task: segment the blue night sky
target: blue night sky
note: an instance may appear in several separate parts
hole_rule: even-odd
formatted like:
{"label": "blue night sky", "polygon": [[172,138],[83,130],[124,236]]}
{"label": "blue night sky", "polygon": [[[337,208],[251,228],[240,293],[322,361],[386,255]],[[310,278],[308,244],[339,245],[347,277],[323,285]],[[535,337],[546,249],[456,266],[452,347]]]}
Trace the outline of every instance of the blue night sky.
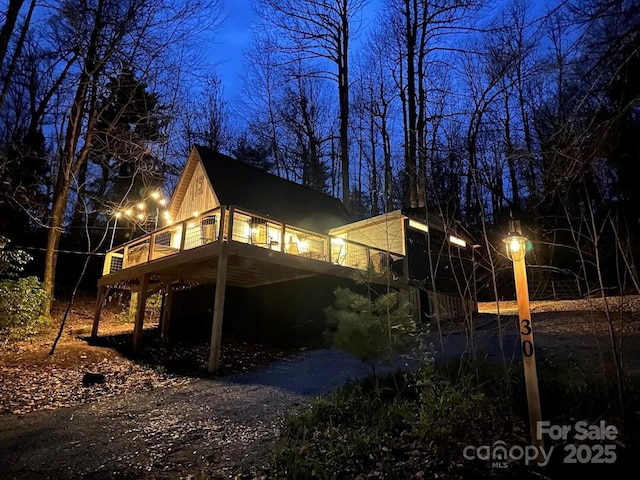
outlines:
{"label": "blue night sky", "polygon": [[216,70],[223,83],[226,96],[231,103],[238,94],[243,81],[242,77],[244,69],[243,51],[250,46],[252,30],[251,26],[256,17],[252,9],[252,0],[222,0],[225,10],[225,18],[224,22],[215,34],[215,43],[213,49],[211,61],[216,64]]}

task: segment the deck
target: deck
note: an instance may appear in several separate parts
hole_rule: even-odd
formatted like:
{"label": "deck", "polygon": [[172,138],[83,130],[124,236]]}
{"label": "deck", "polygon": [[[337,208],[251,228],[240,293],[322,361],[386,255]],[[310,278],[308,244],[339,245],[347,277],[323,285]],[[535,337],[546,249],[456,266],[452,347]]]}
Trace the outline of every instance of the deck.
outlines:
{"label": "deck", "polygon": [[146,299],[153,291],[164,290],[161,320],[161,338],[166,338],[174,286],[182,284],[215,283],[215,291],[209,371],[214,372],[218,369],[226,284],[247,288],[293,280],[316,275],[327,275],[354,279],[359,275],[371,283],[390,286],[398,290],[409,288],[405,256],[334,236],[307,230],[233,206],[221,206],[138,238],[107,252],[101,277],[98,282],[98,295],[92,334],[93,338],[97,337],[102,307],[109,289],[128,289],[136,293],[131,297],[136,306],[133,339],[133,350],[140,350]]}
{"label": "deck", "polygon": [[222,206],[133,240],[106,253],[100,286],[115,286],[137,281],[144,274],[150,275],[155,279],[169,278],[188,282],[215,283],[218,272],[218,260],[223,245],[227,245],[229,258],[227,284],[246,288],[291,280],[319,274],[325,274],[351,278],[359,272],[370,272],[372,281],[385,284],[389,282],[403,286],[404,256],[338,237],[310,231],[251,212],[233,207]]}

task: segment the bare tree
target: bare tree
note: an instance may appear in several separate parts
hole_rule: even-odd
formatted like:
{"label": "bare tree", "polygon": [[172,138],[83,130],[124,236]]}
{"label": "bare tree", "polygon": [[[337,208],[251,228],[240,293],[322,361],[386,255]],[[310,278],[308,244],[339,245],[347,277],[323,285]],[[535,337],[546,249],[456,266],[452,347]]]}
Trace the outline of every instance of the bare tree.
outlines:
{"label": "bare tree", "polygon": [[450,37],[463,35],[466,29],[461,22],[476,2],[466,0],[438,0],[434,1],[412,0],[390,0],[389,7],[391,12],[389,29],[394,43],[396,69],[394,76],[402,103],[404,128],[405,164],[405,183],[406,203],[412,207],[425,205],[426,145],[429,129],[435,117],[429,115],[429,94],[438,90],[441,85],[430,76],[430,68],[433,64],[445,61],[445,53],[453,50],[449,42]]}
{"label": "bare tree", "polygon": [[[119,71],[121,64],[147,73],[149,65],[159,61],[172,42],[180,42],[200,31],[191,22],[207,5],[196,2],[182,5],[173,5],[162,0],[132,0],[124,2],[112,0],[96,0],[90,5],[75,0],[71,0],[60,5],[51,22],[50,41],[63,56],[67,51],[73,60],[73,78],[69,77],[66,87],[71,93],[68,103],[61,103],[60,110],[64,112],[59,124],[61,134],[55,155],[56,164],[53,197],[45,257],[44,288],[53,299],[58,244],[65,225],[65,215],[72,186],[79,176],[89,158],[100,115],[100,94],[112,71]],[[212,10],[212,19],[217,11]]]}
{"label": "bare tree", "polygon": [[218,76],[213,74],[206,81],[202,91],[197,92],[195,99],[185,102],[182,114],[182,124],[184,132],[185,149],[184,156],[186,158],[194,144],[199,144],[220,152],[231,149],[231,134],[228,119],[229,115],[227,102],[225,98],[222,82]]}
{"label": "bare tree", "polygon": [[358,27],[353,23],[368,0],[310,0],[303,2],[295,0],[261,0],[259,4],[261,17],[270,25],[287,34],[289,40],[278,45],[284,51],[294,52],[308,58],[327,60],[336,67],[334,72],[322,68],[316,75],[333,78],[338,84],[340,148],[342,187],[342,200],[349,207],[350,193],[349,121],[349,110],[350,106],[349,91],[350,87],[349,62],[350,43]]}

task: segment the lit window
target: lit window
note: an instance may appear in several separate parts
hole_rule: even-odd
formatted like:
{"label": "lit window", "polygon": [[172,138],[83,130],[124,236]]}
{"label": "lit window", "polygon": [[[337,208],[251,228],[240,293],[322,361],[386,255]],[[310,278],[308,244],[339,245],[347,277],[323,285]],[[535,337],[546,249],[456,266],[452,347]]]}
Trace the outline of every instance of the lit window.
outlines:
{"label": "lit window", "polygon": [[424,224],[414,220],[410,219],[409,222],[409,227],[418,230],[428,234],[429,230],[428,226]]}
{"label": "lit window", "polygon": [[461,247],[466,247],[466,242],[460,238],[452,235],[450,235],[449,238],[450,243],[454,244]]}

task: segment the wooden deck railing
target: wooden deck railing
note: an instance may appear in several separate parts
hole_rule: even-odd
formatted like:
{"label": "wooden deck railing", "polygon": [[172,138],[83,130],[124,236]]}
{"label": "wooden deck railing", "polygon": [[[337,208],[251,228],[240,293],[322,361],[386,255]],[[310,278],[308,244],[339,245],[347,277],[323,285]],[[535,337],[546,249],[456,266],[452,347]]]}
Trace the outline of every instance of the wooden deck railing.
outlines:
{"label": "wooden deck railing", "polygon": [[370,267],[380,274],[390,271],[392,263],[404,259],[401,255],[338,237],[322,234],[304,229],[255,213],[235,207],[221,206],[138,238],[107,252],[103,269],[103,276],[134,266],[142,264],[215,242],[229,241],[248,244],[262,248],[330,263],[364,271]]}

